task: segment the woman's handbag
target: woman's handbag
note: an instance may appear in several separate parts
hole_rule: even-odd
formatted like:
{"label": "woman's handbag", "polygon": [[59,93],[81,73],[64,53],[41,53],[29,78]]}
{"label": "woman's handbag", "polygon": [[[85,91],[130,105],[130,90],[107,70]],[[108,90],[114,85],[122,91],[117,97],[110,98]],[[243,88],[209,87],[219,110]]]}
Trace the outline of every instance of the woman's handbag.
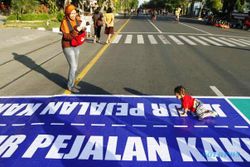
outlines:
{"label": "woman's handbag", "polygon": [[85,31],[83,32],[71,40],[71,46],[75,47],[83,44],[85,41],[86,32]]}
{"label": "woman's handbag", "polygon": [[[71,43],[71,46],[76,47],[82,45],[85,41],[86,32],[84,32],[86,31],[82,32],[72,39],[70,43]],[[67,18],[67,22],[70,32],[74,30],[73,29],[72,25],[71,25],[69,20]],[[78,27],[78,22],[76,19],[76,23]]]}

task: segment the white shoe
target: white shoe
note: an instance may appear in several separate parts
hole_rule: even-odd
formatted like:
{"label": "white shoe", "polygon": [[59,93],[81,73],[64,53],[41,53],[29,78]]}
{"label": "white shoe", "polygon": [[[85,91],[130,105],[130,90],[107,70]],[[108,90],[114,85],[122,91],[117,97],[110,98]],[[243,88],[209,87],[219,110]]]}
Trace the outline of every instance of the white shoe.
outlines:
{"label": "white shoe", "polygon": [[77,90],[81,89],[81,87],[77,85],[74,85],[74,88],[79,89]]}
{"label": "white shoe", "polygon": [[74,87],[72,88],[68,88],[69,91],[74,94],[79,93],[80,93],[80,91]]}

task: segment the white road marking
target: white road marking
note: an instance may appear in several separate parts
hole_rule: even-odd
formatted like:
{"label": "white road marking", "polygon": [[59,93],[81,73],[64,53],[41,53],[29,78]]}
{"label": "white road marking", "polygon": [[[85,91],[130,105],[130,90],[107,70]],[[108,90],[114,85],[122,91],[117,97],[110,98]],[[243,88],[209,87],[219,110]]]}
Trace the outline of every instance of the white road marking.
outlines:
{"label": "white road marking", "polygon": [[147,127],[147,125],[141,125],[136,124],[132,125],[132,127]]}
{"label": "white road marking", "polygon": [[250,120],[237,108],[236,107],[233,103],[232,105],[232,102],[227,98],[224,99],[232,106],[232,108],[246,121],[250,126]]}
{"label": "white road marking", "polygon": [[117,35],[113,41],[111,42],[115,44],[119,43],[120,39],[121,39],[122,35]]}
{"label": "white road marking", "polygon": [[153,125],[154,128],[167,128],[169,126],[165,125]]}
{"label": "white road marking", "polygon": [[85,124],[83,123],[71,123],[71,126],[85,126]]}
{"label": "white road marking", "polygon": [[154,37],[153,35],[148,35],[148,38],[151,44],[158,44],[158,43]]}
{"label": "white road marking", "polygon": [[250,40],[244,39],[238,39],[249,44],[250,46]]}
{"label": "white road marking", "polygon": [[91,124],[91,126],[102,127],[107,126],[104,124]]}
{"label": "white road marking", "polygon": [[208,126],[206,125],[194,125],[194,128],[208,128]]}
{"label": "white road marking", "polygon": [[137,43],[140,44],[144,44],[144,40],[142,35],[137,35]]}
{"label": "white road marking", "polygon": [[[187,33],[171,32],[163,32],[159,34],[173,35],[184,35],[199,36],[213,36],[220,37],[235,38],[239,38],[244,39],[248,41],[250,41],[250,38],[245,36],[241,36],[229,35],[213,34],[207,34],[201,33],[203,34],[193,33]],[[158,34],[160,33],[158,32],[154,32],[156,31],[150,32],[140,32],[136,31],[138,32],[134,32],[128,31],[130,32],[121,32],[118,34]]]}
{"label": "white road marking", "polygon": [[64,126],[66,124],[64,123],[50,123],[50,125],[55,126]]}
{"label": "white road marking", "polygon": [[235,41],[239,43],[241,43],[245,45],[250,45],[248,43],[244,42],[239,39],[231,38],[228,39]]}
{"label": "white road marking", "polygon": [[199,43],[206,46],[209,46],[209,44],[203,41],[198,38],[193,36],[190,36],[188,37]]}
{"label": "white road marking", "polygon": [[215,125],[214,128],[228,128],[228,126],[224,125]]}
{"label": "white road marking", "polygon": [[126,125],[124,124],[113,124],[110,126],[115,127],[126,127]]}
{"label": "white road marking", "polygon": [[12,124],[12,126],[17,126],[15,127],[20,126],[25,126],[27,124]]}
{"label": "white road marking", "polygon": [[182,35],[179,35],[179,39],[180,38],[184,41],[190,45],[198,45],[186,37]]}
{"label": "white road marking", "polygon": [[132,35],[127,35],[125,40],[125,44],[131,44],[132,42]]}
{"label": "white road marking", "polygon": [[0,126],[7,126],[7,124],[0,124]]}
{"label": "white road marking", "polygon": [[41,125],[45,125],[45,123],[31,123],[32,126]]}
{"label": "white road marking", "polygon": [[148,19],[149,23],[160,33],[162,33],[162,32],[156,25],[152,23],[152,21]]}
{"label": "white road marking", "polygon": [[207,38],[207,37],[200,36],[198,37],[206,41],[206,42],[210,42],[209,43],[214,45],[217,46],[223,46],[223,45],[213,41]]}
{"label": "white road marking", "polygon": [[245,42],[249,45],[250,45],[250,41],[249,41],[245,39],[238,39],[241,41]]}
{"label": "white road marking", "polygon": [[246,128],[246,129],[250,127],[246,126],[234,126],[234,128]]}
{"label": "white road marking", "polygon": [[168,35],[170,39],[171,38],[177,45],[184,45],[184,43],[182,42],[174,36],[172,35]]}
{"label": "white road marking", "polygon": [[224,97],[222,96],[224,96],[222,92],[215,86],[210,86],[210,87],[214,93],[218,96]]}
{"label": "white road marking", "polygon": [[237,46],[235,45],[230,43],[222,40],[215,37],[209,37],[209,38],[214,40],[227,46],[233,47]]}
{"label": "white road marking", "polygon": [[187,128],[189,126],[185,125],[174,125],[174,128]]}
{"label": "white road marking", "polygon": [[170,44],[170,43],[164,35],[158,35],[159,39],[161,40],[163,44]]}
{"label": "white road marking", "polygon": [[185,24],[180,22],[179,24],[181,24],[185,26],[196,30],[202,32],[206,34],[212,34],[206,31],[202,30],[201,30],[195,27]]}
{"label": "white road marking", "polygon": [[246,45],[240,43],[232,40],[227,39],[229,38],[222,37],[218,37],[221,39],[227,41],[231,43],[242,47],[246,47]]}

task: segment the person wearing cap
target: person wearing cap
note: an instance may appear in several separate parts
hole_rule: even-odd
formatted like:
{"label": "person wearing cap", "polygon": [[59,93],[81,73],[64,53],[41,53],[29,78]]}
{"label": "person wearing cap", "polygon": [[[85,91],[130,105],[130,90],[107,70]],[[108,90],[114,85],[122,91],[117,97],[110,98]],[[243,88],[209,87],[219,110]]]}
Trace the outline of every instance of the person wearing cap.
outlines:
{"label": "person wearing cap", "polygon": [[[78,64],[78,60],[80,52],[80,47],[78,46],[75,47],[71,46],[71,40],[77,36],[78,36],[80,32],[84,30],[84,28],[78,23],[81,23],[80,17],[77,15],[76,8],[74,5],[71,4],[65,7],[65,16],[61,22],[60,31],[61,29],[62,35],[62,44],[63,52],[66,58],[69,65],[68,80],[67,86],[68,90],[72,92],[73,93],[79,93],[79,91],[80,87],[75,84],[75,76]],[[70,31],[67,20],[69,20],[69,22],[73,28],[74,29]]]}

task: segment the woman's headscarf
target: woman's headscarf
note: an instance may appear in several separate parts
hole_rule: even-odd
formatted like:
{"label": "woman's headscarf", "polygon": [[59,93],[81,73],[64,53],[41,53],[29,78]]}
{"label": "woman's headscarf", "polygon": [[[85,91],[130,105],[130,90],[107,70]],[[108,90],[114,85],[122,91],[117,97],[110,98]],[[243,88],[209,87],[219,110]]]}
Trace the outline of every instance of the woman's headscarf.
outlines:
{"label": "woman's headscarf", "polygon": [[65,13],[66,15],[70,15],[70,13],[74,10],[76,10],[76,7],[73,5],[71,4],[65,7]]}

